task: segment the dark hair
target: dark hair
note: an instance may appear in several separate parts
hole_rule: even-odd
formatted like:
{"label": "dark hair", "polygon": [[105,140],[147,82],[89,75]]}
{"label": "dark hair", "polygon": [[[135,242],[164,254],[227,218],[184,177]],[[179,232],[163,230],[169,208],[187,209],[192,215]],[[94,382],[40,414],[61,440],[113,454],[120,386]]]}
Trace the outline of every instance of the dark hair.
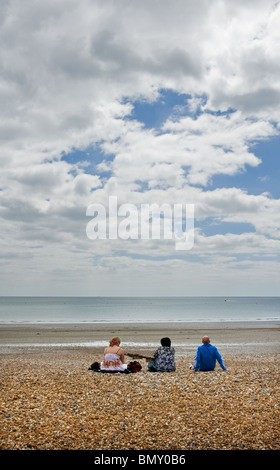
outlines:
{"label": "dark hair", "polygon": [[170,338],[166,337],[161,339],[161,344],[162,346],[166,346],[170,347],[171,346],[171,342]]}

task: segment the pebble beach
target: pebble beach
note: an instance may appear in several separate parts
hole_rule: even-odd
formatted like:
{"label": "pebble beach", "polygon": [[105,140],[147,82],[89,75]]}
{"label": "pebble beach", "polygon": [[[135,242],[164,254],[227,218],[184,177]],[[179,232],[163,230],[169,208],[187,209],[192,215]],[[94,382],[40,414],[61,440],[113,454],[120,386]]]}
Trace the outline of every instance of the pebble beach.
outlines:
{"label": "pebble beach", "polygon": [[126,347],[126,342],[132,335],[132,331],[107,330],[102,332],[90,328],[73,326],[69,328],[25,327],[1,327],[1,421],[0,450],[7,450],[215,450],[280,450],[279,413],[279,328],[234,328],[226,329],[222,326],[207,332],[213,344],[218,346],[229,371],[223,372],[218,364],[214,372],[189,373],[189,363],[193,363],[196,349],[205,330],[194,328],[169,331],[169,336],[181,344],[176,348],[176,373],[148,373],[146,359],[138,358],[143,370],[134,374],[105,374],[89,370],[91,363],[103,359],[103,346],[83,346],[82,342],[94,338],[109,339],[112,333],[120,335],[126,354],[126,362],[133,360],[132,353],[148,355],[156,348],[150,346],[137,346],[137,339],[141,345],[144,337],[148,343],[167,335],[167,331],[154,328],[149,338],[144,330],[133,330],[134,346]]}

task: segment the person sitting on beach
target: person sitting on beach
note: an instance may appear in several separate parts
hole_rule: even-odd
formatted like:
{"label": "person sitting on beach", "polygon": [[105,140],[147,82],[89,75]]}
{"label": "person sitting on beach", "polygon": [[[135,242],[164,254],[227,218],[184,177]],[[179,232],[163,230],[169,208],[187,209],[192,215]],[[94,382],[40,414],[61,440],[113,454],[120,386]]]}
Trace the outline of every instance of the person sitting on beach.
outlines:
{"label": "person sitting on beach", "polygon": [[100,367],[100,371],[115,372],[121,372],[126,371],[127,367],[124,357],[124,350],[120,346],[121,341],[119,337],[116,336],[111,339],[109,343],[109,346],[105,348],[104,353],[104,361],[101,362]]}
{"label": "person sitting on beach", "polygon": [[175,349],[171,345],[171,340],[168,338],[161,338],[161,346],[154,352],[153,357],[153,361],[148,362],[148,370],[151,372],[172,372],[176,370],[175,359]]}
{"label": "person sitting on beach", "polygon": [[193,369],[191,369],[191,372],[202,371],[214,371],[216,364],[216,360],[218,361],[222,369],[225,371],[227,370],[221,355],[216,347],[210,344],[210,340],[208,336],[204,336],[202,339],[203,344],[198,347],[197,350]]}

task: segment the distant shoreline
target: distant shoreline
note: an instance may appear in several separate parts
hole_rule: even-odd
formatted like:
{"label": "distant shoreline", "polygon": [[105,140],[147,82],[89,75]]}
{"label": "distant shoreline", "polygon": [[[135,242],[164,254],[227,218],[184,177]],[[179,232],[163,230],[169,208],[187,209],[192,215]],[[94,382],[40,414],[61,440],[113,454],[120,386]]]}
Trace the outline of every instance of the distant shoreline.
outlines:
{"label": "distant shoreline", "polygon": [[102,350],[112,336],[119,336],[124,350],[139,351],[154,349],[159,344],[162,337],[169,336],[179,354],[184,354],[185,351],[194,351],[200,343],[203,335],[208,334],[212,343],[221,348],[228,354],[245,353],[251,354],[266,353],[280,353],[280,322],[266,322],[210,322],[206,323],[192,322],[176,322],[111,323],[42,324],[12,324],[0,325],[0,350],[1,354],[21,349],[24,353],[31,349],[39,352],[42,349],[62,349],[73,350],[77,348],[89,348],[93,350]]}
{"label": "distant shoreline", "polygon": [[187,328],[196,329],[205,326],[209,328],[221,329],[228,328],[280,328],[280,318],[277,318],[269,320],[265,319],[245,320],[209,320],[193,321],[175,320],[149,321],[145,320],[141,321],[130,320],[116,321],[60,321],[36,321],[38,322],[30,321],[0,321],[0,328],[37,328],[86,328],[98,327],[103,329],[115,327],[113,328],[137,328],[144,329],[143,327],[147,326],[153,329],[164,328],[169,328],[173,329],[182,328]]}

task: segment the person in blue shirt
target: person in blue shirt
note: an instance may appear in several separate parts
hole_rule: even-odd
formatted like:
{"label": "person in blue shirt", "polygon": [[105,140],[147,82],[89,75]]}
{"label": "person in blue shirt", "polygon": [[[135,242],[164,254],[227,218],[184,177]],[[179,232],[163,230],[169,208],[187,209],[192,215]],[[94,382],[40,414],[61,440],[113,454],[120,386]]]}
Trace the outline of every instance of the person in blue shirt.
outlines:
{"label": "person in blue shirt", "polygon": [[194,366],[192,370],[193,372],[200,371],[214,371],[216,364],[216,360],[218,361],[222,369],[225,371],[227,370],[221,355],[216,347],[210,344],[210,340],[208,336],[204,336],[202,339],[202,345],[197,348],[195,359]]}

